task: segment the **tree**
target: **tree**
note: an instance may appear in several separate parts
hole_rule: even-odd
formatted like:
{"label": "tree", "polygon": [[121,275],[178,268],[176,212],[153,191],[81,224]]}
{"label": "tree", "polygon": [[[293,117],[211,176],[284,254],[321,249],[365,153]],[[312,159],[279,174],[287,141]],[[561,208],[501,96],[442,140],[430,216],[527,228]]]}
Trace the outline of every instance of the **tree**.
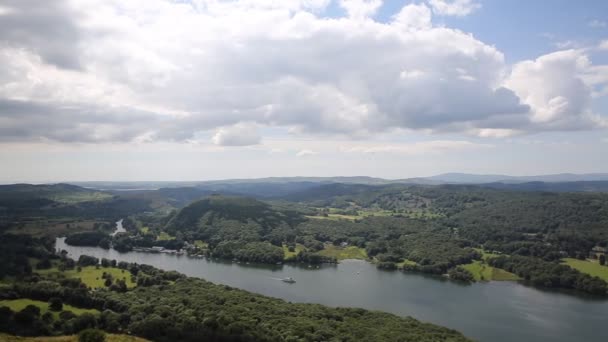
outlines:
{"label": "tree", "polygon": [[606,258],[604,254],[601,254],[599,257],[599,261],[600,265],[605,265],[606,263]]}
{"label": "tree", "polygon": [[30,324],[40,317],[40,308],[34,305],[27,305],[25,308],[15,314],[14,317],[17,322],[23,324]]}
{"label": "tree", "polygon": [[79,342],[105,342],[106,340],[106,335],[104,331],[97,329],[88,329],[81,331],[78,336]]}
{"label": "tree", "polygon": [[112,279],[111,277],[107,277],[104,283],[104,284],[106,287],[110,287],[112,284]]}
{"label": "tree", "polygon": [[54,311],[61,311],[63,308],[63,304],[61,299],[56,297],[52,297],[54,298],[50,298],[49,303],[49,310]]}

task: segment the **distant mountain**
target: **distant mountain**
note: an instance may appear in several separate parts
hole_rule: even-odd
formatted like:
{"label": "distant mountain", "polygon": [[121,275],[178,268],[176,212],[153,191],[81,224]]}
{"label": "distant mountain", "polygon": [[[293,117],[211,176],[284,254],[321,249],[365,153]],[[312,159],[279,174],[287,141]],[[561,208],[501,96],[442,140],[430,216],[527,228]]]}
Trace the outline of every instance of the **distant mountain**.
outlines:
{"label": "distant mountain", "polygon": [[480,184],[480,186],[497,189],[524,191],[535,191],[558,192],[608,192],[608,181],[581,181],[577,182],[537,182],[515,183],[492,183]]}
{"label": "distant mountain", "polygon": [[537,182],[570,182],[593,181],[608,181],[608,173],[575,174],[567,173],[530,176],[513,176],[494,174],[477,174],[455,173],[447,173],[424,178],[426,179],[440,183],[463,183],[472,184],[495,183],[514,183]]}
{"label": "distant mountain", "polygon": [[37,199],[43,199],[58,202],[72,203],[112,198],[110,194],[69,184],[58,183],[60,184],[43,184],[39,185],[25,184],[0,185],[0,202],[5,201],[11,202],[26,201]]}

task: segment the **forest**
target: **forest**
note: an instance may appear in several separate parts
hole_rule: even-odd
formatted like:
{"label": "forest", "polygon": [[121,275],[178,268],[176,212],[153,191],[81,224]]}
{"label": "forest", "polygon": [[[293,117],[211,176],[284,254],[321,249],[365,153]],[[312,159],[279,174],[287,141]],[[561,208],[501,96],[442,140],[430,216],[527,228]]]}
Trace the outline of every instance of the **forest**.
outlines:
{"label": "forest", "polygon": [[[0,331],[25,336],[43,336],[72,334],[95,327],[110,333],[128,333],[157,341],[370,341],[468,341],[465,337],[455,331],[418,321],[412,318],[360,309],[334,308],[313,304],[294,304],[194,278],[189,278],[176,272],[167,272],[148,266],[82,256],[78,261],[71,260],[63,253],[55,254],[47,240],[4,234],[0,248],[4,262],[0,275]],[[102,269],[106,280],[104,287],[93,289],[79,278],[66,276],[69,269],[84,269],[88,267]],[[25,301],[31,304],[16,312],[1,302]],[[111,273],[128,277],[135,285],[130,289],[123,279],[112,279]],[[49,264],[42,269],[30,264],[31,260],[48,260]],[[14,254],[13,258],[3,258]]]}

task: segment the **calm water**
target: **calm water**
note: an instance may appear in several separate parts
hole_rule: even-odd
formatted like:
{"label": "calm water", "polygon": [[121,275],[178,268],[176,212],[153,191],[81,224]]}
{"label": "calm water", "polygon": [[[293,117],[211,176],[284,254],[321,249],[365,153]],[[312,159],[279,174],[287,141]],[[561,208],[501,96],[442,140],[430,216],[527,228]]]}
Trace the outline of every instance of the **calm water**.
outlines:
{"label": "calm water", "polygon": [[[404,316],[412,316],[422,321],[430,322],[455,329],[476,340],[492,342],[511,341],[560,341],[567,342],[608,340],[608,301],[588,299],[561,293],[541,291],[512,282],[500,282],[482,283],[465,286],[421,275],[377,270],[374,266],[364,261],[348,260],[334,266],[324,266],[318,269],[288,265],[272,266],[246,265],[164,254],[155,254],[136,252],[121,253],[94,247],[77,247],[65,245],[64,238],[58,238],[56,248],[67,250],[71,257],[76,258],[83,254],[104,258],[152,265],[163,270],[175,270],[189,276],[200,277],[215,283],[224,284],[254,292],[295,302],[308,302],[336,306],[359,307],[389,312]],[[293,284],[284,283],[279,279],[292,276],[297,282]]]}
{"label": "calm water", "polygon": [[111,236],[115,236],[116,234],[126,232],[126,229],[122,226],[123,219],[120,220],[116,222],[116,227],[115,231],[111,234]]}

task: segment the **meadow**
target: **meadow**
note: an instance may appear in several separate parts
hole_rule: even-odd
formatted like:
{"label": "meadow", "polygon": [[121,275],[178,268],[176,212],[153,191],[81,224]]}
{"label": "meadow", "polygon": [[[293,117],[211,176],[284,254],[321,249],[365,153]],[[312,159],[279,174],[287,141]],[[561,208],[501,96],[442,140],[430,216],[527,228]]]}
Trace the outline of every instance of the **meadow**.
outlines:
{"label": "meadow", "polygon": [[[49,304],[50,303],[46,302],[22,298],[21,299],[7,300],[0,300],[0,307],[4,306],[9,307],[12,311],[16,312],[22,310],[29,305],[33,305],[39,307],[41,312],[41,315],[47,312],[52,312],[54,319],[58,319],[60,311],[49,311]],[[65,304],[64,303],[62,311],[70,311],[76,315],[80,315],[86,313],[99,314],[99,311],[94,309],[84,309]]]}
{"label": "meadow", "polygon": [[132,288],[137,285],[132,280],[129,272],[122,269],[106,267],[85,266],[80,272],[76,269],[60,272],[57,268],[53,268],[46,270],[37,270],[38,273],[50,275],[63,273],[67,278],[80,278],[82,282],[92,289],[105,287],[105,280],[102,276],[104,272],[107,274],[111,274],[114,281],[120,279],[124,279],[128,288]]}
{"label": "meadow", "polygon": [[358,259],[365,260],[369,258],[365,249],[354,246],[341,247],[335,246],[331,244],[326,244],[324,249],[316,253],[327,257],[333,257],[338,260],[353,259]]}
{"label": "meadow", "polygon": [[580,260],[572,258],[566,258],[562,261],[569,266],[581,272],[588,274],[592,276],[596,276],[608,282],[608,266],[604,266],[600,265],[597,261],[585,260]]}
{"label": "meadow", "polygon": [[481,261],[474,261],[473,263],[462,265],[462,267],[472,273],[476,281],[513,281],[521,279],[516,275],[501,269],[490,266]]}

